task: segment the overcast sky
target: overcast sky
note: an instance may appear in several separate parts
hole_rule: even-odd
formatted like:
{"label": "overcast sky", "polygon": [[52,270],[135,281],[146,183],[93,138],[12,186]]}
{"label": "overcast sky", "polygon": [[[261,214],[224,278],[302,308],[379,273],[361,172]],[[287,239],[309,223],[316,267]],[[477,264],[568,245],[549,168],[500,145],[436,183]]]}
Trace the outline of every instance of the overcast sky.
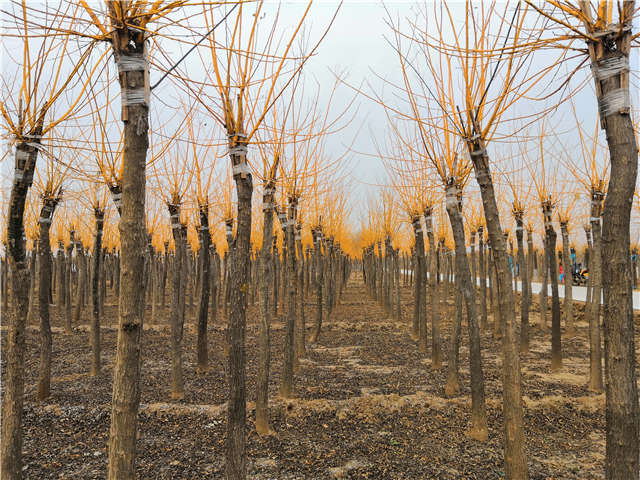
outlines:
{"label": "overcast sky", "polygon": [[[323,87],[333,84],[334,78],[331,71],[347,71],[346,81],[352,85],[362,85],[366,92],[384,93],[384,98],[391,103],[398,104],[392,97],[391,91],[375,74],[392,83],[400,84],[398,57],[384,37],[391,38],[391,32],[385,21],[387,13],[381,2],[348,0],[343,5],[330,31],[315,55],[305,67],[305,76],[318,80]],[[357,115],[341,132],[333,136],[327,145],[330,154],[338,158],[352,145],[350,153],[346,158],[349,177],[347,181],[353,207],[352,220],[357,223],[359,216],[366,208],[366,196],[376,194],[378,184],[387,182],[384,167],[376,157],[375,141],[382,142],[388,136],[387,120],[381,106],[363,96],[357,100]],[[574,117],[566,104],[548,118],[548,123],[563,142],[553,139],[544,147],[552,152],[564,152],[578,147]],[[588,68],[584,68],[575,77],[571,87],[586,84],[575,100],[579,116],[587,132],[592,133],[597,113],[597,105]],[[329,23],[336,9],[337,1],[318,1],[312,6],[310,20],[310,36],[314,41]],[[280,28],[293,28],[304,7],[304,2],[288,2],[280,5]],[[414,18],[417,5],[411,2],[386,2],[386,8],[393,18]],[[156,91],[153,116],[164,112],[161,102],[171,102],[169,83]],[[638,61],[637,49],[632,56],[632,75],[633,105],[637,109]],[[346,85],[341,85],[334,106],[338,109],[349,102],[355,92]],[[1,167],[3,192],[8,192],[13,160],[4,159]],[[542,104],[523,101],[518,104],[513,113],[531,112],[543,108]],[[513,146],[494,143],[491,147],[495,156],[505,156],[513,151]],[[266,15],[262,21],[267,25],[279,6],[274,2],[266,4],[263,10]],[[450,6],[455,14],[462,20],[464,13],[462,2],[451,2]],[[165,43],[166,50],[170,58],[180,58],[183,47],[172,48]],[[3,77],[13,68],[4,50],[2,58]],[[551,54],[540,54],[533,60],[541,67],[551,59]],[[192,55],[183,65],[187,68],[195,68],[199,60]],[[152,71],[151,84],[155,83],[160,74]],[[559,68],[568,71],[575,63],[570,62]],[[535,135],[538,130],[534,125],[530,132]],[[324,88],[323,93],[328,94],[330,88]],[[1,1],[1,5],[6,8],[7,2]],[[5,40],[5,49],[11,48]],[[561,177],[560,182],[570,181]],[[510,218],[502,222],[512,223]]]}

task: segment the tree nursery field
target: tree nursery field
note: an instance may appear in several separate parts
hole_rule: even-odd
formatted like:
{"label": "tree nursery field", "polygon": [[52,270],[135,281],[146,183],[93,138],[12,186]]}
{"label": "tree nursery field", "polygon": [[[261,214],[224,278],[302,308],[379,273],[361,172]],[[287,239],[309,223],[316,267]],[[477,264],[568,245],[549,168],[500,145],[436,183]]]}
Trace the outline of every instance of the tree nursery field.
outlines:
{"label": "tree nursery field", "polygon": [[475,0],[407,2],[216,0],[11,0],[0,4],[0,119],[2,146],[0,158],[0,479],[377,479],[640,480],[640,407],[638,395],[640,192],[638,188],[640,4],[632,0]]}

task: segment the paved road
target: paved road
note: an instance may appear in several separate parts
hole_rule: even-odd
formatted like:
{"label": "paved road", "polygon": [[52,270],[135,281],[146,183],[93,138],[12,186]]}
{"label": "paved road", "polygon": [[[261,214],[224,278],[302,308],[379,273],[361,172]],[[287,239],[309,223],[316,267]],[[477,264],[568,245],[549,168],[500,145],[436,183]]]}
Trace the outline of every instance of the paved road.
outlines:
{"label": "paved road", "polygon": [[[586,302],[586,286],[573,286],[572,291],[573,301]],[[633,308],[640,311],[640,291],[634,289],[633,294]],[[539,294],[542,288],[542,284],[537,282],[532,282],[532,294]],[[559,297],[564,299],[564,285],[559,285]],[[551,285],[548,285],[548,295],[551,296]],[[518,291],[521,292],[521,282],[518,282]],[[479,284],[479,278],[478,280],[478,286]],[[601,303],[603,301],[601,297]]]}
{"label": "paved road", "polygon": [[[572,286],[572,294],[573,300],[577,301],[586,302],[586,294],[587,288],[584,286]],[[640,291],[633,291],[633,306],[634,310],[640,310]],[[539,294],[542,289],[542,283],[532,282],[532,293]],[[559,285],[559,297],[564,299],[564,285]],[[548,295],[551,296],[551,285],[548,285]],[[521,284],[522,283],[518,282],[518,291],[521,291]],[[603,301],[601,296],[601,303]]]}

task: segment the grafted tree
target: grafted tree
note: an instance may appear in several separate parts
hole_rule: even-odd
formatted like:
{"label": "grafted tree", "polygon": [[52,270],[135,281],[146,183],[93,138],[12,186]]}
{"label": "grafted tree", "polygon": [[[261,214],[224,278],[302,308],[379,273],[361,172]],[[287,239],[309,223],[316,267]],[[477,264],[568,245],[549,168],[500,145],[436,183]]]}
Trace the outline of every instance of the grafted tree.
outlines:
{"label": "grafted tree", "polygon": [[[0,468],[5,479],[22,479],[22,423],[24,383],[25,328],[29,299],[29,275],[24,236],[24,215],[26,198],[33,181],[37,158],[42,147],[42,139],[57,125],[69,118],[78,108],[83,96],[83,89],[78,74],[91,53],[91,48],[86,49],[69,70],[65,61],[73,47],[68,36],[59,37],[55,33],[60,29],[74,28],[78,5],[61,3],[50,10],[47,25],[32,25],[30,8],[25,1],[12,4],[5,35],[14,39],[3,43],[4,54],[11,58],[13,67],[6,75],[7,80],[0,106],[2,128],[9,139],[10,146],[15,147],[13,180],[8,204],[7,227],[7,254],[9,265],[12,300],[6,356],[7,372],[3,387],[2,410],[2,432]],[[67,102],[63,108],[54,108],[68,91]],[[40,81],[47,76],[51,81]],[[22,52],[18,57],[14,52]]]}
{"label": "grafted tree", "polygon": [[229,381],[230,393],[227,411],[226,476],[230,479],[246,478],[245,430],[246,426],[245,339],[247,296],[249,283],[250,243],[253,183],[251,170],[247,156],[248,148],[270,109],[319,44],[305,51],[294,65],[292,59],[294,41],[300,34],[311,5],[306,5],[293,31],[282,42],[274,38],[278,15],[272,26],[263,34],[259,20],[263,12],[264,2],[249,6],[243,3],[225,6],[227,27],[221,34],[214,27],[218,22],[219,10],[203,4],[203,16],[208,33],[201,55],[208,58],[201,79],[182,74],[185,88],[193,92],[202,106],[225,130],[236,190],[237,206],[237,224],[229,285],[231,311],[229,317]]}
{"label": "grafted tree", "polygon": [[[545,275],[548,273],[551,282],[552,296],[551,361],[551,371],[559,371],[562,366],[561,329],[561,316],[559,299],[558,276],[558,270],[556,258],[556,247],[557,235],[553,223],[553,214],[557,204],[556,186],[555,179],[558,173],[557,168],[553,171],[545,161],[546,156],[544,147],[545,131],[545,125],[543,121],[542,130],[538,138],[539,144],[539,163],[533,168],[531,175],[536,188],[538,200],[542,211],[544,234]],[[544,289],[547,286],[543,284]]]}
{"label": "grafted tree", "polygon": [[[449,122],[449,129],[459,135],[466,145],[480,190],[496,275],[496,290],[500,307],[500,321],[504,328],[503,338],[504,394],[503,410],[505,423],[505,474],[508,479],[527,479],[528,475],[524,438],[519,355],[515,338],[515,303],[507,247],[500,221],[496,192],[492,178],[488,144],[498,137],[498,126],[505,122],[505,112],[520,98],[530,92],[543,76],[546,70],[532,72],[528,67],[530,59],[527,55],[520,55],[517,47],[535,40],[526,33],[529,26],[525,21],[528,8],[518,3],[514,9],[509,4],[501,8],[494,3],[478,6],[467,0],[462,20],[455,19],[452,11],[446,3],[434,7],[432,13],[426,8],[411,21],[405,31],[392,21],[388,22],[396,34],[395,48],[410,81],[412,91],[422,99],[421,103],[430,102],[437,105]],[[420,121],[412,114],[411,119]]]}
{"label": "grafted tree", "polygon": [[[602,264],[602,279],[604,303],[603,318],[605,337],[607,447],[605,476],[609,479],[636,479],[640,473],[640,415],[636,375],[630,255],[630,216],[637,175],[638,149],[630,112],[629,61],[632,47],[637,47],[640,34],[632,30],[640,14],[635,1],[629,0],[615,2],[607,0],[592,2],[582,0],[562,2],[551,1],[541,6],[531,4],[554,28],[546,29],[555,35],[547,42],[565,52],[567,46],[577,40],[585,42],[584,61],[591,64],[601,124],[605,132],[610,155],[611,171],[602,217],[602,257],[608,260]],[[598,195],[591,200],[598,207],[603,197]]]}
{"label": "grafted tree", "polygon": [[587,242],[589,277],[585,311],[589,326],[589,336],[590,358],[588,388],[592,391],[599,392],[603,391],[602,352],[602,341],[600,317],[601,313],[602,283],[602,229],[601,225],[602,209],[602,203],[606,193],[606,188],[609,178],[609,162],[606,154],[599,144],[599,121],[595,121],[594,130],[590,139],[587,135],[574,107],[573,112],[580,141],[579,152],[579,159],[568,158],[566,162],[569,170],[581,186],[588,200],[589,222],[585,224],[584,229],[587,236]]}
{"label": "grafted tree", "polygon": [[159,19],[165,19],[164,26],[175,24],[176,20],[170,21],[170,14],[186,2],[179,0],[164,4],[158,2],[118,0],[107,2],[101,7],[82,2],[79,7],[83,13],[84,29],[74,29],[72,34],[92,39],[91,46],[98,42],[108,42],[118,69],[118,79],[121,89],[121,117],[124,133],[122,163],[121,192],[115,194],[121,201],[121,216],[119,226],[121,246],[120,275],[119,323],[113,386],[111,422],[109,440],[108,479],[131,478],[135,477],[135,462],[138,408],[140,397],[140,344],[144,317],[145,295],[144,271],[148,240],[145,228],[145,214],[146,160],[149,143],[149,107],[150,99],[148,39],[158,32],[152,29],[153,23]]}

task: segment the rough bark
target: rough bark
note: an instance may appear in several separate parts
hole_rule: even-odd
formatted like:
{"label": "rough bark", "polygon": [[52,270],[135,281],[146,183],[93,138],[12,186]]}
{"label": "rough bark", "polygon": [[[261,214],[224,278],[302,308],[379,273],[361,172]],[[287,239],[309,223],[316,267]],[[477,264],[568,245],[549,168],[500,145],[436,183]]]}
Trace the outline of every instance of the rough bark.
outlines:
{"label": "rough bark", "polygon": [[[0,469],[3,478],[11,480],[22,478],[22,422],[24,391],[25,328],[28,305],[29,275],[25,252],[24,228],[23,219],[27,194],[32,182],[37,156],[37,149],[21,141],[16,147],[15,165],[16,169],[10,195],[9,204],[7,232],[8,244],[9,277],[11,285],[12,306],[7,336],[6,357],[6,372],[3,387],[1,418],[1,462]],[[43,131],[40,125],[34,134],[39,135]]]}
{"label": "rough bark", "polygon": [[397,248],[393,253],[394,263],[395,287],[395,316],[396,320],[400,321],[402,319],[401,315],[400,284],[400,265],[399,252]]}
{"label": "rough bark", "polygon": [[45,198],[40,214],[39,223],[40,232],[38,245],[40,269],[39,276],[39,296],[40,338],[40,360],[38,374],[37,392],[36,397],[38,401],[45,401],[50,395],[52,340],[48,295],[48,291],[50,287],[51,275],[50,227],[57,202],[55,198]]}
{"label": "rough bark", "polygon": [[[304,259],[300,233],[301,225],[297,224],[295,228],[295,243],[298,256],[296,278],[296,286],[298,306],[297,307],[298,312],[297,319],[297,327],[295,336],[296,350],[296,360],[305,357],[306,353],[306,321],[304,309]],[[300,365],[296,361],[296,366]]]}
{"label": "rough bark", "polygon": [[462,206],[458,196],[459,191],[455,183],[448,183],[447,188],[447,197],[446,206],[454,238],[456,254],[456,278],[459,282],[461,292],[465,302],[469,339],[469,355],[472,397],[472,426],[469,432],[469,437],[482,441],[486,441],[488,437],[484,379],[482,365],[481,348],[476,299],[476,290],[473,282],[468,258],[466,254],[466,246],[464,228],[462,217]]}
{"label": "rough bark", "polygon": [[539,298],[540,306],[540,312],[539,327],[544,330],[548,330],[548,290],[549,268],[549,263],[545,245],[543,258],[541,263],[542,267],[540,274],[541,276],[541,290]]}
{"label": "rough bark", "polygon": [[184,398],[184,386],[183,369],[182,348],[183,330],[184,326],[183,307],[182,303],[186,293],[183,288],[183,274],[186,252],[185,242],[186,240],[183,236],[183,230],[180,220],[180,205],[171,203],[168,207],[170,213],[172,233],[175,245],[175,251],[172,272],[172,300],[170,316],[171,334],[171,398],[175,400],[180,400]]}
{"label": "rough bark", "polygon": [[92,360],[90,370],[90,375],[93,376],[99,375],[101,370],[101,349],[100,318],[99,294],[100,277],[103,271],[102,262],[103,253],[102,248],[103,223],[104,219],[104,210],[100,208],[94,208],[94,214],[96,222],[96,228],[93,257],[92,278],[92,310],[91,333]]}
{"label": "rough bark", "polygon": [[315,278],[316,292],[316,317],[314,329],[310,342],[315,344],[318,340],[321,332],[323,316],[323,294],[324,272],[324,262],[322,256],[322,231],[319,226],[313,230],[315,264],[316,274]]}
{"label": "rough bark", "polygon": [[[34,323],[34,319],[38,305],[35,293],[37,264],[36,260],[38,256],[37,251],[37,243],[34,239],[33,246],[29,260],[29,304],[27,318],[27,324],[31,324]],[[6,280],[3,276],[0,281],[5,282]],[[5,284],[3,283],[1,288],[5,289]],[[7,311],[3,309],[2,312]]]}
{"label": "rough bark", "polygon": [[283,369],[282,378],[280,389],[280,395],[284,398],[293,398],[293,377],[294,373],[296,308],[296,281],[295,277],[296,267],[296,263],[294,237],[294,223],[296,216],[296,204],[294,199],[290,199],[285,235],[287,256],[287,306]]}
{"label": "rough bark", "polygon": [[[146,246],[145,207],[146,161],[148,146],[148,105],[144,103],[133,103],[124,107],[124,143],[122,181],[122,212],[119,224],[120,238],[119,307],[119,323],[114,371],[109,449],[108,480],[135,478],[135,464],[138,408],[140,397],[140,344],[143,327],[145,294],[143,280]],[[116,60],[122,55],[141,55],[145,57],[144,33],[118,25],[114,30],[112,36]],[[122,90],[145,88],[145,73],[142,69],[118,73]]]}
{"label": "rough bark", "polygon": [[452,321],[449,350],[447,365],[447,380],[445,386],[445,395],[448,397],[453,397],[460,394],[459,375],[459,358],[460,336],[463,313],[462,291],[459,278],[455,278],[455,304],[456,308],[455,315],[455,320]]}
{"label": "rough bark", "polygon": [[431,353],[432,367],[440,370],[442,363],[440,328],[440,319],[441,315],[438,282],[438,259],[433,231],[431,209],[428,209],[424,214],[427,237],[429,245],[429,280],[430,302],[430,307],[432,331],[432,348]]}
{"label": "rough bark", "polygon": [[425,275],[424,244],[422,229],[419,216],[412,219],[415,241],[415,250],[416,262],[414,292],[414,329],[417,322],[418,331],[413,333],[418,340],[420,352],[427,353],[427,327],[425,307],[425,300],[424,279]]}
{"label": "rough bark", "polygon": [[[635,367],[636,357],[634,338],[633,303],[631,282],[630,247],[630,217],[637,175],[638,151],[634,129],[628,109],[608,113],[601,121],[605,128],[611,163],[610,178],[604,205],[601,246],[602,259],[606,259],[602,266],[602,280],[604,299],[603,319],[605,336],[605,352],[607,444],[605,471],[607,479],[637,479],[640,475],[639,455],[640,451],[640,417],[636,371]],[[600,81],[603,96],[619,88],[629,94],[629,72],[622,72]],[[634,33],[629,27],[616,41],[616,48],[605,52],[605,61],[612,56],[622,55],[629,57],[631,38]],[[635,2],[626,0],[623,4],[624,15],[630,28],[635,7]]]}
{"label": "rough bark", "polygon": [[558,287],[558,277],[557,264],[555,256],[557,235],[551,223],[551,207],[549,206],[547,211],[543,209],[545,216],[545,252],[552,289],[552,320],[551,343],[551,372],[558,372],[562,367],[561,328],[561,317]]}
{"label": "rough bark", "polygon": [[484,231],[483,227],[481,225],[478,229],[478,247],[479,255],[480,295],[481,327],[483,330],[487,328],[488,324],[487,292],[487,274],[485,254]]}
{"label": "rough bark", "polygon": [[[494,262],[498,271],[497,282],[501,314],[504,318],[505,332],[502,340],[503,352],[503,406],[505,441],[504,463],[506,479],[528,480],[527,454],[525,449],[521,389],[520,361],[515,338],[515,302],[514,293],[511,287],[511,271],[508,264],[505,241],[501,227],[498,209],[489,166],[489,160],[483,143],[478,139],[467,144],[473,162],[476,179],[479,184],[490,242],[493,250]],[[480,130],[474,125],[475,131]]]}
{"label": "rough bark", "polygon": [[[253,188],[252,179],[250,173],[235,173],[234,177],[237,195],[237,228],[234,252],[232,257],[233,265],[231,269],[230,284],[231,305],[229,318],[230,346],[228,361],[229,365],[229,397],[227,413],[226,456],[226,478],[231,480],[244,479],[246,475],[247,462],[246,451],[246,359],[245,348],[246,326],[247,292],[249,285],[250,239],[251,231],[251,203]],[[238,144],[230,139],[231,159],[233,166],[244,172],[247,168],[246,151],[246,144],[243,138],[236,136]]]}
{"label": "rough bark", "polygon": [[84,249],[82,245],[79,241],[76,241],[76,245],[78,270],[78,282],[76,290],[76,302],[73,313],[73,324],[80,324],[80,317],[85,303],[86,285],[87,279],[86,258],[84,254]]}
{"label": "rough bark", "polygon": [[200,255],[199,255],[201,275],[197,319],[197,371],[203,373],[207,371],[208,367],[208,344],[207,329],[209,309],[210,283],[210,270],[211,262],[210,249],[211,239],[209,229],[209,225],[208,204],[200,205]]}
{"label": "rough bark", "polygon": [[271,290],[273,283],[272,260],[271,253],[273,241],[273,203],[275,190],[273,184],[267,183],[263,191],[263,240],[261,254],[262,281],[261,290],[261,316],[259,338],[258,370],[256,390],[256,419],[255,423],[257,434],[262,435],[269,434],[270,424],[268,400],[268,395],[270,364],[270,334],[271,312]]}
{"label": "rough bark", "polygon": [[72,279],[72,264],[73,262],[72,257],[75,241],[75,231],[70,231],[70,240],[69,244],[66,248],[65,280],[65,297],[66,295],[65,304],[65,331],[68,335],[72,333],[72,288],[73,284]]}
{"label": "rough bark", "polygon": [[530,301],[528,272],[528,268],[525,261],[523,234],[523,229],[522,212],[516,212],[516,238],[518,251],[517,255],[520,268],[522,289],[521,302],[521,316],[520,339],[520,353],[528,353],[529,349],[529,309]]}

